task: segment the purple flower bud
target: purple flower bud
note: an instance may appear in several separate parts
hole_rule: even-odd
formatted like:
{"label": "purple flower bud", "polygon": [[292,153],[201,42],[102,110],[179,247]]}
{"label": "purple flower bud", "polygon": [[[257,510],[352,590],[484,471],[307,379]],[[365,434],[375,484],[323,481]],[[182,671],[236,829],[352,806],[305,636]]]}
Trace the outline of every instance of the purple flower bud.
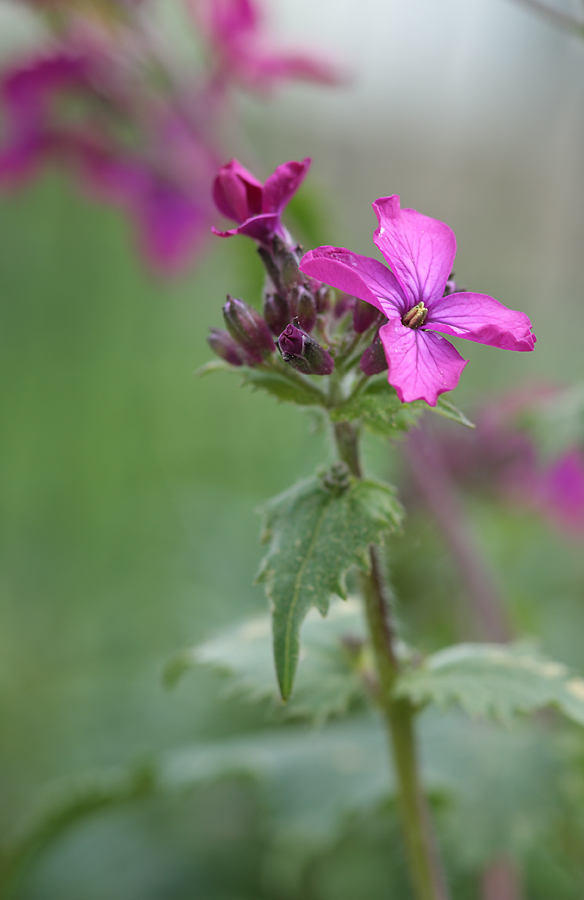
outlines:
{"label": "purple flower bud", "polygon": [[[319,314],[327,312],[331,307],[331,302],[333,297],[333,293],[332,289],[325,285],[321,285],[315,292],[316,305],[317,311]],[[314,279],[309,279],[315,284]]]}
{"label": "purple flower bud", "polygon": [[281,281],[285,289],[289,289],[303,282],[305,277],[298,271],[299,259],[301,256],[301,249],[296,245],[292,246],[288,244],[277,234],[275,234],[272,241],[273,258],[280,274]]}
{"label": "purple flower bud", "polygon": [[278,336],[290,321],[291,315],[289,306],[285,298],[277,293],[265,295],[263,314],[265,321],[273,334]]}
{"label": "purple flower bud", "polygon": [[388,365],[383,346],[378,333],[372,344],[366,349],[361,358],[360,363],[360,368],[366,376],[370,376],[381,373],[387,369]]}
{"label": "purple flower bud", "polygon": [[369,303],[360,299],[356,299],[353,308],[353,328],[356,333],[361,334],[368,330],[381,315],[376,307]]}
{"label": "purple flower bud", "polygon": [[297,308],[297,315],[300,327],[306,332],[310,332],[314,328],[317,313],[315,301],[311,294],[305,289],[301,289],[298,299]]}
{"label": "purple flower bud", "polygon": [[444,296],[447,296],[453,293],[459,292],[463,292],[467,289],[460,286],[454,279],[454,272],[452,272],[449,277],[448,281],[446,283],[444,291]]}
{"label": "purple flower bud", "polygon": [[277,343],[284,361],[296,369],[306,374],[327,375],[333,371],[334,361],[328,352],[313,338],[294,324],[289,324],[280,336]]}
{"label": "purple flower bud", "polygon": [[341,292],[338,298],[333,311],[335,319],[341,319],[345,314],[353,309],[356,301],[355,297],[344,292]]}
{"label": "purple flower bud", "polygon": [[228,331],[234,340],[244,348],[257,362],[261,362],[263,354],[274,350],[274,342],[266,323],[259,313],[242,300],[233,298],[228,295],[226,303],[223,308],[223,314]]}
{"label": "purple flower bud", "polygon": [[280,350],[283,356],[303,356],[306,334],[293,324],[289,324],[280,335],[277,342]]}
{"label": "purple flower bud", "polygon": [[226,330],[212,328],[207,340],[214,353],[230,364],[236,366],[241,366],[243,363],[242,348],[234,340]]}

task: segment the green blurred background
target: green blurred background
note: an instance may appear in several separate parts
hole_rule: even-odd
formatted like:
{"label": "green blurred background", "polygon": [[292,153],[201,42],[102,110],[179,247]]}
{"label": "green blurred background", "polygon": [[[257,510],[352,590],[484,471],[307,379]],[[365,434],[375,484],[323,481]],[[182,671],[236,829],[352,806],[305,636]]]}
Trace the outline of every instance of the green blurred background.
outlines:
{"label": "green blurred background", "polygon": [[[238,386],[238,376],[223,373],[195,380],[193,370],[208,359],[207,328],[220,325],[220,306],[227,292],[257,304],[263,276],[250,241],[214,241],[192,275],[170,284],[151,276],[135,256],[129,226],[116,211],[90,203],[59,173],[51,170],[29,188],[0,199],[1,582],[0,681],[0,823],[10,834],[43,786],[59,777],[151,758],[181,744],[269,729],[266,711],[221,699],[222,679],[206,671],[192,672],[170,693],[161,686],[161,671],[171,653],[266,605],[261,588],[251,586],[259,559],[257,506],[326,459],[329,445],[305,414]],[[331,95],[300,88],[244,107],[245,126],[233,149],[263,177],[285,159],[314,156],[313,174],[298,203],[297,218],[313,217],[303,236],[372,254],[370,201],[397,190],[405,203],[449,222],[459,237],[458,277],[475,290],[486,292],[531,315],[540,342],[532,356],[458,344],[471,361],[454,401],[467,410],[482,397],[534,381],[569,383],[584,376],[581,340],[584,323],[582,245],[584,49],[501,1],[470,4],[474,17],[451,0],[437,38],[431,3],[345,4],[332,16],[330,3],[314,10],[314,44],[326,33],[357,69],[355,84]],[[265,875],[265,801],[246,779],[208,787],[189,800],[148,800],[89,820],[60,841],[23,882],[17,895],[28,900],[108,900],[287,897],[285,865],[278,880]],[[472,509],[477,530],[501,581],[517,628],[542,636],[547,652],[582,670],[584,576],[581,546],[528,515],[476,502]],[[414,515],[395,553],[405,627],[425,650],[461,636],[451,622],[451,602],[461,603],[461,587],[430,522]],[[384,849],[396,845],[394,815],[348,824],[348,837],[321,859],[308,886],[289,889],[289,896],[377,898],[393,884],[394,897],[405,897],[403,863]],[[571,861],[554,860],[534,877],[533,897],[579,898],[578,841]],[[381,475],[390,466],[383,444],[371,442],[367,457]],[[470,866],[461,870],[458,896],[475,896]],[[301,32],[292,6],[278,12],[289,31]],[[358,47],[349,37],[358,19]],[[406,67],[403,46],[412,48]]]}

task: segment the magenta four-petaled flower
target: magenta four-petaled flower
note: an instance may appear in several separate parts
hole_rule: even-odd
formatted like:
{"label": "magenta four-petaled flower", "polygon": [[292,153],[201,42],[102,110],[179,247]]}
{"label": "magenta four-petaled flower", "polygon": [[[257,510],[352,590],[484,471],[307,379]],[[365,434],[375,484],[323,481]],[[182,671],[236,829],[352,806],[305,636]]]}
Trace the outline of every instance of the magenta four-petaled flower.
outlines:
{"label": "magenta four-petaled flower", "polygon": [[401,209],[399,195],[376,200],[373,205],[379,224],[373,239],[392,270],[375,259],[362,256],[343,248],[324,246],[309,252],[303,257],[300,268],[304,273],[370,303],[382,312],[388,319],[379,332],[389,367],[388,379],[403,403],[422,399],[434,407],[439,395],[456,387],[466,362],[451,343],[441,336],[438,332],[505,349],[531,352],[536,341],[529,318],[522,312],[509,309],[488,295],[466,292],[444,294],[456,253],[455,235],[447,225],[411,209]]}

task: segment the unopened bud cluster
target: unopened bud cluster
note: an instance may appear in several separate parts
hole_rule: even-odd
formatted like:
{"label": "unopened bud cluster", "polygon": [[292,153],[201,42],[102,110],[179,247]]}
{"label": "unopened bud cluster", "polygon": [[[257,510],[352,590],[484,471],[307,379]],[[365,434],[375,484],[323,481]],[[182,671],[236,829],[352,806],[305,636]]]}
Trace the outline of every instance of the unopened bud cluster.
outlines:
{"label": "unopened bud cluster", "polygon": [[[223,213],[241,223],[238,228],[222,234],[242,233],[254,239],[266,272],[262,314],[240,299],[228,297],[223,309],[226,330],[212,329],[208,342],[214,352],[230,365],[249,366],[274,365],[276,350],[282,361],[292,368],[306,375],[330,375],[338,364],[346,371],[359,365],[364,375],[373,375],[388,368],[377,330],[387,320],[373,305],[343,293],[339,294],[299,271],[302,251],[282,224],[278,213],[267,208],[273,201],[273,183],[269,191],[233,160],[221,170],[214,187],[216,203]],[[290,180],[305,171],[308,161],[280,166],[271,178],[278,178],[286,194]]]}

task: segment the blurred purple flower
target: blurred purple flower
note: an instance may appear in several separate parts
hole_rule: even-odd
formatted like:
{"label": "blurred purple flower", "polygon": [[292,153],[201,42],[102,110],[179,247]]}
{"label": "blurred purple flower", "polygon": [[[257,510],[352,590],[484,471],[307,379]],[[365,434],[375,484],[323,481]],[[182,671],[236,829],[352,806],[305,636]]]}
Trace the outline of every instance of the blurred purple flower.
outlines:
{"label": "blurred purple flower", "polygon": [[[556,392],[554,388],[542,386],[514,392],[484,407],[475,417],[476,429],[454,432],[447,427],[440,427],[439,423],[425,423],[423,429],[427,446],[456,483],[472,491],[494,493],[508,502],[536,510],[565,532],[580,535],[584,532],[584,450],[575,446],[548,462],[540,462],[537,446],[528,429],[529,416],[542,402],[548,404]],[[528,413],[526,423],[521,422]]]}
{"label": "blurred purple flower", "polygon": [[[35,176],[39,168],[50,159],[56,159],[72,169],[97,197],[120,206],[135,222],[143,255],[154,268],[170,274],[189,264],[208,237],[213,211],[209,188],[217,163],[215,152],[209,141],[201,137],[192,118],[173,106],[171,98],[148,104],[148,98],[141,97],[141,108],[123,96],[129,86],[116,82],[115,66],[104,76],[107,61],[101,53],[75,53],[59,49],[51,56],[42,56],[16,66],[5,73],[0,88],[7,114],[6,134],[0,149],[0,186],[14,186]],[[125,127],[137,131],[132,144],[119,136],[119,126],[124,118]]]}
{"label": "blurred purple flower", "polygon": [[535,497],[542,510],[563,530],[579,535],[584,534],[584,454],[581,449],[573,448],[563,454],[539,473],[539,478],[535,485]]}
{"label": "blurred purple flower", "polygon": [[311,163],[311,158],[306,158],[301,162],[290,161],[277,167],[273,174],[268,177],[263,185],[246,169],[235,158],[220,169],[213,183],[213,196],[216,206],[223,215],[239,223],[239,227],[223,232],[213,228],[215,234],[224,238],[242,233],[268,247],[276,234],[287,244],[291,243],[291,238],[281,220],[282,211],[302,184]]}
{"label": "blurred purple flower", "polygon": [[300,270],[372,304],[390,320],[379,331],[389,367],[388,379],[403,403],[423,399],[431,406],[435,406],[439,395],[456,387],[466,362],[450,342],[434,332],[438,331],[505,349],[532,351],[535,343],[530,321],[524,313],[508,309],[490,296],[466,292],[444,294],[456,252],[456,240],[448,225],[409,209],[401,210],[399,197],[394,195],[372,203],[379,224],[373,240],[391,267],[391,271],[376,259],[361,256],[343,248],[321,247],[305,255],[300,266]]}
{"label": "blurred purple flower", "polygon": [[274,48],[270,38],[263,29],[260,7],[251,0],[190,0],[190,6],[216,56],[217,64],[217,75],[220,80],[235,81],[254,91],[265,91],[284,80],[302,80],[326,84],[336,84],[342,80],[340,73],[331,63],[300,51],[285,51]]}
{"label": "blurred purple flower", "polygon": [[77,56],[58,51],[53,56],[37,58],[16,66],[5,72],[0,83],[0,96],[6,111],[6,126],[7,134],[0,150],[0,184],[15,184],[34,175],[50,154],[67,149],[72,136],[64,129],[58,128],[53,121],[52,110],[54,98],[66,91],[83,89],[87,81],[87,61]]}

